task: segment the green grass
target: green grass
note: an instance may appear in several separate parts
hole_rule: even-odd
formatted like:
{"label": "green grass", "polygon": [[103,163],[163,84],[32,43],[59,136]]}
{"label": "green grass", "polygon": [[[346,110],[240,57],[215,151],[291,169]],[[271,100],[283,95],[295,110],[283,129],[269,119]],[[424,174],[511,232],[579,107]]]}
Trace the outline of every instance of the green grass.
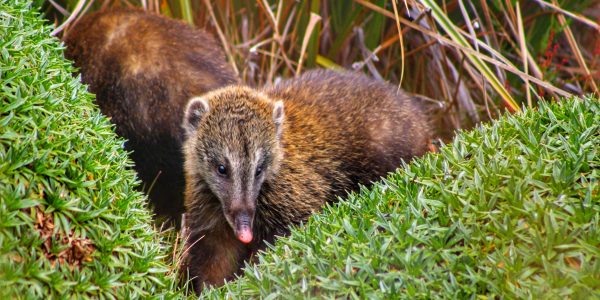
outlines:
{"label": "green grass", "polygon": [[581,299],[600,298],[600,117],[600,105],[597,98],[584,100],[563,100],[557,104],[541,104],[538,110],[504,118],[492,125],[487,125],[472,132],[462,132],[438,154],[431,154],[410,164],[369,189],[364,189],[312,218],[300,230],[294,230],[289,238],[280,239],[268,252],[260,255],[259,263],[246,269],[243,277],[219,289],[209,291],[204,295],[210,298],[282,297],[289,298],[316,296],[320,298],[424,298],[455,298]]}
{"label": "green grass", "polygon": [[145,298],[150,296],[165,297],[176,295],[174,289],[175,277],[165,259],[168,248],[151,225],[151,216],[146,207],[146,198],[134,188],[138,185],[123,146],[123,141],[114,134],[112,126],[92,103],[93,97],[72,73],[72,64],[63,58],[63,50],[57,39],[50,37],[51,27],[46,24],[28,1],[17,0],[13,1],[0,0],[0,253],[0,299],[92,298],[108,299]]}

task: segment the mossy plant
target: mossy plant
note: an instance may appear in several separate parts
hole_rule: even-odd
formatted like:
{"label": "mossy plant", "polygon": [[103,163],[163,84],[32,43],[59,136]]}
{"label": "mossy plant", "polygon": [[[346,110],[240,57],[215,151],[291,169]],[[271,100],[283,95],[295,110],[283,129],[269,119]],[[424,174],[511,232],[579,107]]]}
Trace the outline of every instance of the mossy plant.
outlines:
{"label": "mossy plant", "polygon": [[93,97],[73,74],[74,68],[63,56],[63,50],[58,40],[50,36],[52,28],[46,24],[29,1],[12,1],[0,0],[0,252],[0,298],[99,298],[118,299],[174,296],[176,279],[166,260],[167,248],[152,224],[145,197],[135,189],[138,184],[123,146],[124,141],[116,136],[110,123],[93,103]]}

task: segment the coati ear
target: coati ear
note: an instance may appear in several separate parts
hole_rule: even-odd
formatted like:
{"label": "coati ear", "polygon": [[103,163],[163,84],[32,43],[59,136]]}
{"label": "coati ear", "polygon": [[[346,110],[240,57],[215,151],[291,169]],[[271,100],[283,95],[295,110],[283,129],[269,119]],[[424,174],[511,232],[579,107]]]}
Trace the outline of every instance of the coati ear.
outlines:
{"label": "coati ear", "polygon": [[192,135],[197,129],[198,124],[204,114],[209,111],[209,105],[207,99],[200,97],[194,97],[189,101],[187,105],[183,122],[183,126],[188,136]]}
{"label": "coati ear", "polygon": [[284,116],[284,106],[283,101],[280,100],[273,103],[273,121],[275,125],[277,138],[280,138],[283,126]]}

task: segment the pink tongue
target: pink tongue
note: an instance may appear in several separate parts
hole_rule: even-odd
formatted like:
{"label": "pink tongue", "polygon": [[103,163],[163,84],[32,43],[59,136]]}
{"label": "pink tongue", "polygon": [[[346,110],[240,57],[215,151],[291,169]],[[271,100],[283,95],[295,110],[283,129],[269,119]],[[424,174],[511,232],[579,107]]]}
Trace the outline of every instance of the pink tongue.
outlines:
{"label": "pink tongue", "polygon": [[249,227],[245,226],[238,230],[237,235],[238,239],[243,243],[247,244],[251,242],[253,238],[252,233]]}

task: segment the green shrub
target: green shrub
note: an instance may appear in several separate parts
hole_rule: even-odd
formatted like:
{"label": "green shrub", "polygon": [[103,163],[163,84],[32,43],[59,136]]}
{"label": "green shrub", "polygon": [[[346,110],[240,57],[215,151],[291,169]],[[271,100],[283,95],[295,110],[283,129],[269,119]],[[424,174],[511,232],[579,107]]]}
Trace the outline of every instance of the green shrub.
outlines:
{"label": "green shrub", "polygon": [[503,297],[525,299],[568,298],[583,299],[600,297],[600,187],[600,104],[596,98],[584,101],[564,100],[557,104],[542,104],[537,111],[506,117],[495,123],[471,132],[463,132],[450,144],[442,148],[439,154],[431,154],[415,161],[369,189],[364,189],[312,218],[299,230],[294,230],[289,238],[280,239],[268,252],[260,255],[259,263],[246,269],[243,277],[219,289],[207,291],[210,298],[249,296],[305,297],[310,296],[345,298],[425,298],[482,299]]}
{"label": "green shrub", "polygon": [[151,217],[142,194],[135,190],[138,183],[123,148],[123,140],[117,138],[109,122],[92,103],[93,98],[72,74],[73,68],[63,57],[63,50],[58,41],[50,36],[51,29],[28,2],[0,0],[0,255],[0,298],[105,298],[120,299],[170,295],[175,281],[174,274],[164,261],[166,247],[151,225]]}

